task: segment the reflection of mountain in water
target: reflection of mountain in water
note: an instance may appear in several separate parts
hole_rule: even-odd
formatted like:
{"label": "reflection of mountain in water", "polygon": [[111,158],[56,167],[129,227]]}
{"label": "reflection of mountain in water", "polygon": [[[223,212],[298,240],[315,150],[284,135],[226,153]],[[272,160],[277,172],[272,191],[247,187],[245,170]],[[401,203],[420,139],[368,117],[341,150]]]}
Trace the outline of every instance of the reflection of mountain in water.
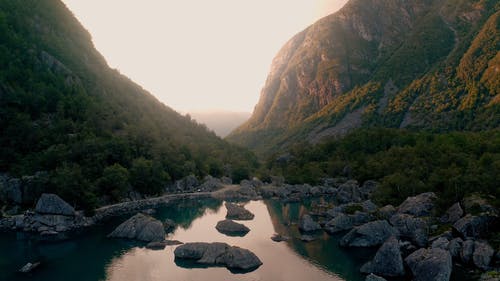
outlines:
{"label": "reflection of mountain in water", "polygon": [[318,239],[314,241],[307,243],[300,240],[301,235],[298,229],[297,224],[302,215],[308,213],[313,202],[307,202],[303,204],[297,203],[284,203],[277,201],[265,201],[274,228],[277,233],[291,237],[289,241],[281,243],[286,243],[298,254],[309,260],[313,263],[326,270],[337,274],[341,277],[347,280],[364,280],[363,275],[359,273],[359,269],[373,254],[373,250],[369,249],[350,249],[340,248],[338,242],[341,236],[330,236],[323,232],[319,232],[313,235]]}

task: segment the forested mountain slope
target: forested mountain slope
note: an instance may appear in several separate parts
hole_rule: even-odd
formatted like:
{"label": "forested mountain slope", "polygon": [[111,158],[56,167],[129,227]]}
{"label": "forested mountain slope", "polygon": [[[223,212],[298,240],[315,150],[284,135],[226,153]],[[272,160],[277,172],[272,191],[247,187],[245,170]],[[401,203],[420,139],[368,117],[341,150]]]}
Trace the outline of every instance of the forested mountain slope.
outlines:
{"label": "forested mountain slope", "polygon": [[115,70],[110,69],[104,59],[94,48],[90,36],[61,1],[57,0],[0,1],[0,173],[6,173],[11,177],[18,177],[30,183],[30,189],[24,191],[25,204],[31,204],[30,198],[35,198],[42,192],[56,192],[70,202],[87,206],[94,205],[98,197],[110,201],[118,200],[134,189],[149,195],[159,192],[170,182],[193,173],[200,177],[209,174],[216,176],[235,173],[240,176],[257,163],[251,153],[226,143],[201,125],[167,107],[142,88]]}
{"label": "forested mountain slope", "polygon": [[327,136],[343,136],[354,128],[381,127],[423,129],[441,132],[456,130],[478,130],[499,128],[500,121],[500,2],[493,0],[386,0],[351,0],[338,12],[322,19],[297,35],[286,44],[274,59],[268,79],[250,120],[233,132],[227,140],[255,149],[261,153],[280,150],[302,139],[315,144]]}

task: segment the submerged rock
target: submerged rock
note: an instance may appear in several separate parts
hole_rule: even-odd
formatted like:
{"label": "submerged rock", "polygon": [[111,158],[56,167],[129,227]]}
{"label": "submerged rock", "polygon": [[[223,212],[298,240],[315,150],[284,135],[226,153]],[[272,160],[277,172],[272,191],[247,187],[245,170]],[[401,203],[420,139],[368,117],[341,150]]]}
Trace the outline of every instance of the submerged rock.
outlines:
{"label": "submerged rock", "polygon": [[262,263],[258,257],[253,253],[251,251],[234,246],[230,246],[225,243],[187,243],[176,248],[174,254],[176,259],[182,259],[193,260],[197,263],[209,266],[217,266],[223,265],[230,269],[235,269],[249,271],[258,268]]}
{"label": "submerged rock", "polygon": [[365,280],[366,281],[385,281],[387,280],[383,278],[373,274],[371,274],[367,276]]}
{"label": "submerged rock", "polygon": [[220,221],[217,223],[216,228],[219,232],[230,235],[243,235],[247,234],[250,230],[249,228],[242,224],[226,219],[227,220]]}
{"label": "submerged rock", "polygon": [[405,260],[412,272],[414,281],[449,281],[452,269],[452,259],[449,252],[441,249],[419,249],[406,258]]}
{"label": "submerged rock", "polygon": [[284,235],[278,234],[274,234],[271,238],[274,242],[278,242],[287,241],[291,238],[289,237]]}
{"label": "submerged rock", "polygon": [[299,230],[305,232],[311,232],[319,230],[321,230],[321,228],[320,224],[314,221],[311,216],[306,214],[307,215],[302,216],[301,220],[299,222]]}
{"label": "submerged rock", "polygon": [[72,207],[66,202],[57,195],[55,194],[42,194],[36,205],[35,211],[40,214],[60,215],[69,216],[75,216],[75,211],[73,207]]}
{"label": "submerged rock", "polygon": [[155,250],[159,250],[163,249],[167,246],[181,245],[183,243],[177,240],[166,240],[162,241],[159,241],[151,242],[146,245],[146,248]]}
{"label": "submerged rock", "polygon": [[240,220],[251,220],[254,218],[254,214],[253,214],[242,206],[232,203],[226,203],[225,205],[227,209],[227,213],[226,217],[227,219]]}
{"label": "submerged rock", "polygon": [[389,237],[399,235],[398,231],[391,226],[387,221],[383,220],[378,221],[370,222],[360,226],[356,227],[344,236],[340,241],[340,245],[346,247],[371,247],[383,244]]}
{"label": "submerged rock", "polygon": [[166,235],[163,224],[159,221],[141,213],[137,214],[118,226],[108,237],[115,238],[121,238],[134,239],[142,241],[150,242],[157,241],[163,241]]}

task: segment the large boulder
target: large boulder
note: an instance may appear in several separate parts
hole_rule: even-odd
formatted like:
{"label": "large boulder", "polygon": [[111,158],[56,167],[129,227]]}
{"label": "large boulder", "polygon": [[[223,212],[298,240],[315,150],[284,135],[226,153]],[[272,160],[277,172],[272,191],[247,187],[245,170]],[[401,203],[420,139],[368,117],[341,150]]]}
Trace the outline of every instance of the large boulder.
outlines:
{"label": "large boulder", "polygon": [[427,193],[423,193],[413,197],[409,197],[399,206],[397,211],[398,213],[407,214],[418,217],[431,215],[434,208],[434,202],[438,197],[432,192]]}
{"label": "large boulder", "polygon": [[392,277],[403,276],[405,273],[402,256],[400,249],[400,245],[398,239],[394,237],[391,237],[383,244],[377,252],[373,260],[369,262],[362,267],[362,271],[365,273],[373,273],[382,276]]}
{"label": "large boulder", "polygon": [[193,260],[197,263],[207,266],[218,266],[222,265],[228,268],[248,271],[258,268],[262,263],[255,254],[248,250],[226,244],[227,243],[187,243],[178,247],[174,251],[175,259],[182,259]]}
{"label": "large boulder", "polygon": [[35,211],[40,214],[61,215],[67,216],[71,216],[75,215],[75,211],[73,207],[66,202],[57,195],[55,194],[42,194],[36,205]]}
{"label": "large boulder", "polygon": [[485,241],[475,241],[474,246],[474,250],[473,257],[472,259],[475,266],[483,270],[487,270],[488,269],[493,257],[495,252],[493,248]]}
{"label": "large boulder", "polygon": [[464,238],[478,238],[484,236],[488,232],[490,223],[492,219],[488,216],[474,216],[469,214],[464,217],[460,219],[453,224],[453,229],[457,232]]}
{"label": "large boulder", "polygon": [[217,223],[216,228],[219,232],[232,236],[243,236],[247,234],[250,230],[249,228],[242,224],[226,219],[227,220],[220,221]]}
{"label": "large boulder", "polygon": [[428,242],[428,227],[426,221],[420,218],[416,218],[408,214],[402,214],[398,213],[391,217],[390,222],[400,233],[402,239],[411,241],[411,242],[420,247],[426,247]]}
{"label": "large boulder", "polygon": [[409,255],[405,260],[413,275],[413,281],[449,281],[452,269],[452,259],[449,252],[441,249],[426,249],[422,248]]}
{"label": "large boulder", "polygon": [[327,233],[334,234],[340,232],[349,230],[353,228],[354,224],[352,218],[348,215],[341,213],[335,217],[325,224],[324,228]]}
{"label": "large boulder", "polygon": [[448,245],[448,249],[452,257],[452,258],[456,259],[460,257],[460,255],[464,241],[460,238],[455,238],[451,240]]}
{"label": "large boulder", "polygon": [[115,238],[121,238],[134,239],[142,241],[150,242],[157,241],[163,241],[166,235],[163,224],[159,221],[149,216],[139,213],[137,214],[118,226],[113,232],[108,235],[108,237]]}
{"label": "large boulder", "polygon": [[227,213],[226,217],[227,219],[240,220],[251,220],[254,218],[254,214],[244,208],[244,207],[237,204],[231,203],[226,203],[225,205],[227,209]]}
{"label": "large boulder", "polygon": [[343,184],[338,187],[336,199],[340,203],[361,202],[362,200],[362,196],[360,191],[358,182],[354,180],[350,180]]}
{"label": "large boulder", "polygon": [[176,181],[174,186],[177,191],[182,192],[187,192],[194,191],[197,186],[199,186],[199,182],[195,175],[190,175],[188,176],[177,181]]}
{"label": "large boulder", "polygon": [[346,247],[372,247],[380,245],[384,243],[389,237],[394,236],[398,236],[399,232],[394,228],[385,220],[380,220],[367,223],[360,226],[356,227],[346,234],[340,241],[340,245]]}
{"label": "large boulder", "polygon": [[321,228],[320,224],[314,221],[310,215],[306,214],[307,215],[303,215],[299,222],[299,224],[298,226],[300,231],[305,232],[311,232],[319,230],[321,230]]}
{"label": "large boulder", "polygon": [[447,223],[452,223],[452,224],[459,220],[464,214],[464,212],[459,202],[456,203],[448,209],[442,219],[442,222]]}

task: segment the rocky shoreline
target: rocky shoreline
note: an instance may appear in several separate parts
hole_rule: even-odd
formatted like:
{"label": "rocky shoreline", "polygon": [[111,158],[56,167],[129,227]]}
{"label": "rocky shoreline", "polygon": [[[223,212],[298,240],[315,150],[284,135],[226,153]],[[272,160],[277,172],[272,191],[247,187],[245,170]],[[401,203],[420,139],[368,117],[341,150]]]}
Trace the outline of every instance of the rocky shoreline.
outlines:
{"label": "rocky shoreline", "polygon": [[[436,208],[437,195],[431,192],[410,197],[398,206],[377,206],[371,199],[371,195],[377,188],[377,182],[369,181],[360,186],[355,180],[337,179],[326,179],[322,186],[298,185],[286,185],[281,178],[275,178],[272,183],[265,184],[257,179],[242,181],[240,185],[217,185],[204,190],[194,187],[195,192],[187,193],[169,194],[159,197],[119,203],[97,209],[93,217],[85,217],[82,212],[73,210],[70,206],[56,195],[42,195],[34,211],[28,211],[23,214],[0,219],[0,231],[24,231],[37,233],[41,236],[50,236],[63,235],[69,231],[90,226],[115,216],[137,213],[147,209],[154,208],[180,200],[185,200],[206,198],[249,200],[258,200],[264,198],[271,198],[285,202],[297,202],[316,197],[325,197],[326,205],[318,206],[302,217],[298,226],[304,236],[321,230],[331,234],[343,234],[339,244],[343,247],[378,247],[376,253],[372,260],[361,268],[362,272],[368,274],[367,280],[385,280],[382,278],[407,277],[416,280],[449,280],[454,263],[484,274],[481,280],[499,280],[500,253],[499,249],[494,249],[485,238],[498,224],[499,212],[485,199],[478,196],[472,196],[454,204],[443,214],[437,214]],[[226,204],[229,218],[251,219],[252,215],[238,208],[238,205],[230,203]],[[159,237],[150,241],[162,240]]]}

